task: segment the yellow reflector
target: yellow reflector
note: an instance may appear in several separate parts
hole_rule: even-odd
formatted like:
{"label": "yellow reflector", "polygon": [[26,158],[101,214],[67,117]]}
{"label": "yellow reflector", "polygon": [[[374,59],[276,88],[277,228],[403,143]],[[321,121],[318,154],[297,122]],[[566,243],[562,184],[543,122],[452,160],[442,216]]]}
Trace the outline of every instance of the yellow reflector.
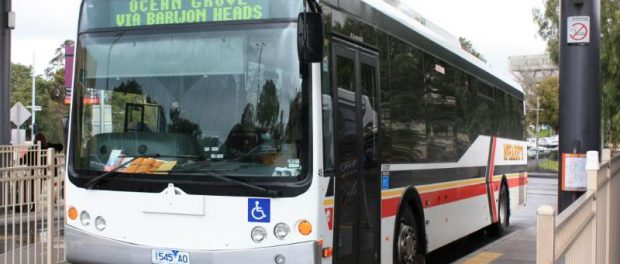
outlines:
{"label": "yellow reflector", "polygon": [[298,228],[299,232],[303,235],[307,236],[308,235],[312,232],[312,225],[307,220],[303,220],[299,223]]}
{"label": "yellow reflector", "polygon": [[68,211],[68,217],[72,220],[76,220],[78,216],[78,210],[74,207],[70,207]]}

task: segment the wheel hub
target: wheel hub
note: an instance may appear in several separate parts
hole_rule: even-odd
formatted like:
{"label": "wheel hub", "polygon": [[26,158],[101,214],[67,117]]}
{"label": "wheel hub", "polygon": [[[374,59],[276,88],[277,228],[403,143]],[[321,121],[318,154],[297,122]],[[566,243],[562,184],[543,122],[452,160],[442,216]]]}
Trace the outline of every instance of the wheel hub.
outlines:
{"label": "wheel hub", "polygon": [[399,255],[401,259],[403,264],[413,264],[416,254],[416,245],[417,240],[415,231],[413,227],[407,224],[401,223],[398,243],[399,251]]}

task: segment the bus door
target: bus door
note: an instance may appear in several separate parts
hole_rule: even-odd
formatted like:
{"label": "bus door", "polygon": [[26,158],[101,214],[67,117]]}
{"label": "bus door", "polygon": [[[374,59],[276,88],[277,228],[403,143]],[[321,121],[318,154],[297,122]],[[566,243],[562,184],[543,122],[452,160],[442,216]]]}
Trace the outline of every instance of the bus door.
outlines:
{"label": "bus door", "polygon": [[335,264],[363,263],[379,263],[380,209],[380,178],[378,144],[378,82],[379,78],[377,54],[359,47],[338,41],[333,41],[333,99],[334,118],[335,188],[335,201],[334,260]]}

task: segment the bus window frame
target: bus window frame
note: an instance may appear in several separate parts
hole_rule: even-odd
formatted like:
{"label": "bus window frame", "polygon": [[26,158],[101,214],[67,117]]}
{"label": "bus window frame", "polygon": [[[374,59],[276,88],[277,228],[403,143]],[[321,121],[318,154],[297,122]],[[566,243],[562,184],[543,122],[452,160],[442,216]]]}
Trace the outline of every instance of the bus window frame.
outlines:
{"label": "bus window frame", "polygon": [[[244,196],[269,197],[264,193],[251,191],[238,185],[215,180],[183,180],[175,179],[175,175],[163,175],[154,177],[149,174],[128,174],[120,173],[111,180],[102,181],[99,190],[134,192],[158,193],[165,189],[169,183],[173,183],[188,194],[209,195]],[[246,177],[242,179],[265,188],[280,191],[280,197],[294,197],[305,193],[311,186],[314,175],[313,152],[312,123],[312,103],[313,73],[312,68],[300,63],[300,70],[308,73],[300,75],[308,78],[302,78],[301,90],[302,98],[301,106],[302,112],[302,131],[305,131],[301,141],[302,148],[300,158],[306,160],[306,165],[299,176],[294,178],[276,181],[264,181],[271,176],[251,177]],[[115,28],[104,30],[100,29],[78,33],[76,47],[80,47],[81,40],[92,35],[102,36],[113,35],[119,32],[128,32],[142,34],[169,32],[176,32],[180,30],[205,29],[209,27],[207,31],[232,30],[252,24],[251,28],[280,27],[284,26],[296,28],[297,19],[269,19],[271,20],[247,21],[232,21],[197,24],[165,25],[126,28],[122,30]],[[71,140],[81,135],[77,129],[79,121],[76,117],[83,104],[76,94],[75,88],[81,83],[79,74],[74,74],[71,113],[68,132],[67,171],[69,181],[80,188],[84,188],[84,184],[101,172],[97,171],[83,170],[91,173],[86,175],[75,169],[76,159],[75,154],[77,150]],[[74,66],[74,73],[78,68],[78,57]],[[190,178],[202,177],[198,175]]]}

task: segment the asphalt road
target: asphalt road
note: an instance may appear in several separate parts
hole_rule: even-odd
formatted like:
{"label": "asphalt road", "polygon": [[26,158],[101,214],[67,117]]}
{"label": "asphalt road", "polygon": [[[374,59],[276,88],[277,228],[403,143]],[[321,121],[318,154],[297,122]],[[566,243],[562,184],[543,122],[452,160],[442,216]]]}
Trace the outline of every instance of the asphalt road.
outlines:
{"label": "asphalt road", "polygon": [[[507,263],[511,261],[502,261],[501,257],[508,258],[514,257],[520,258],[521,262],[528,263],[535,258],[535,244],[522,239],[514,244],[508,243],[496,243],[513,235],[518,235],[515,233],[535,230],[536,222],[536,211],[538,207],[544,204],[551,205],[556,207],[557,201],[557,178],[539,178],[529,177],[528,188],[527,205],[524,207],[512,212],[510,220],[510,225],[506,233],[500,237],[489,234],[486,230],[482,230],[464,238],[447,245],[431,253],[427,257],[427,263],[433,264],[438,263],[464,263],[480,254],[484,252],[486,248],[495,247],[507,247],[514,246],[514,249],[506,249],[506,252],[514,251],[514,254],[504,254],[496,259],[493,263]],[[496,251],[501,251],[496,248],[492,248]],[[532,255],[527,253],[531,251]]]}

